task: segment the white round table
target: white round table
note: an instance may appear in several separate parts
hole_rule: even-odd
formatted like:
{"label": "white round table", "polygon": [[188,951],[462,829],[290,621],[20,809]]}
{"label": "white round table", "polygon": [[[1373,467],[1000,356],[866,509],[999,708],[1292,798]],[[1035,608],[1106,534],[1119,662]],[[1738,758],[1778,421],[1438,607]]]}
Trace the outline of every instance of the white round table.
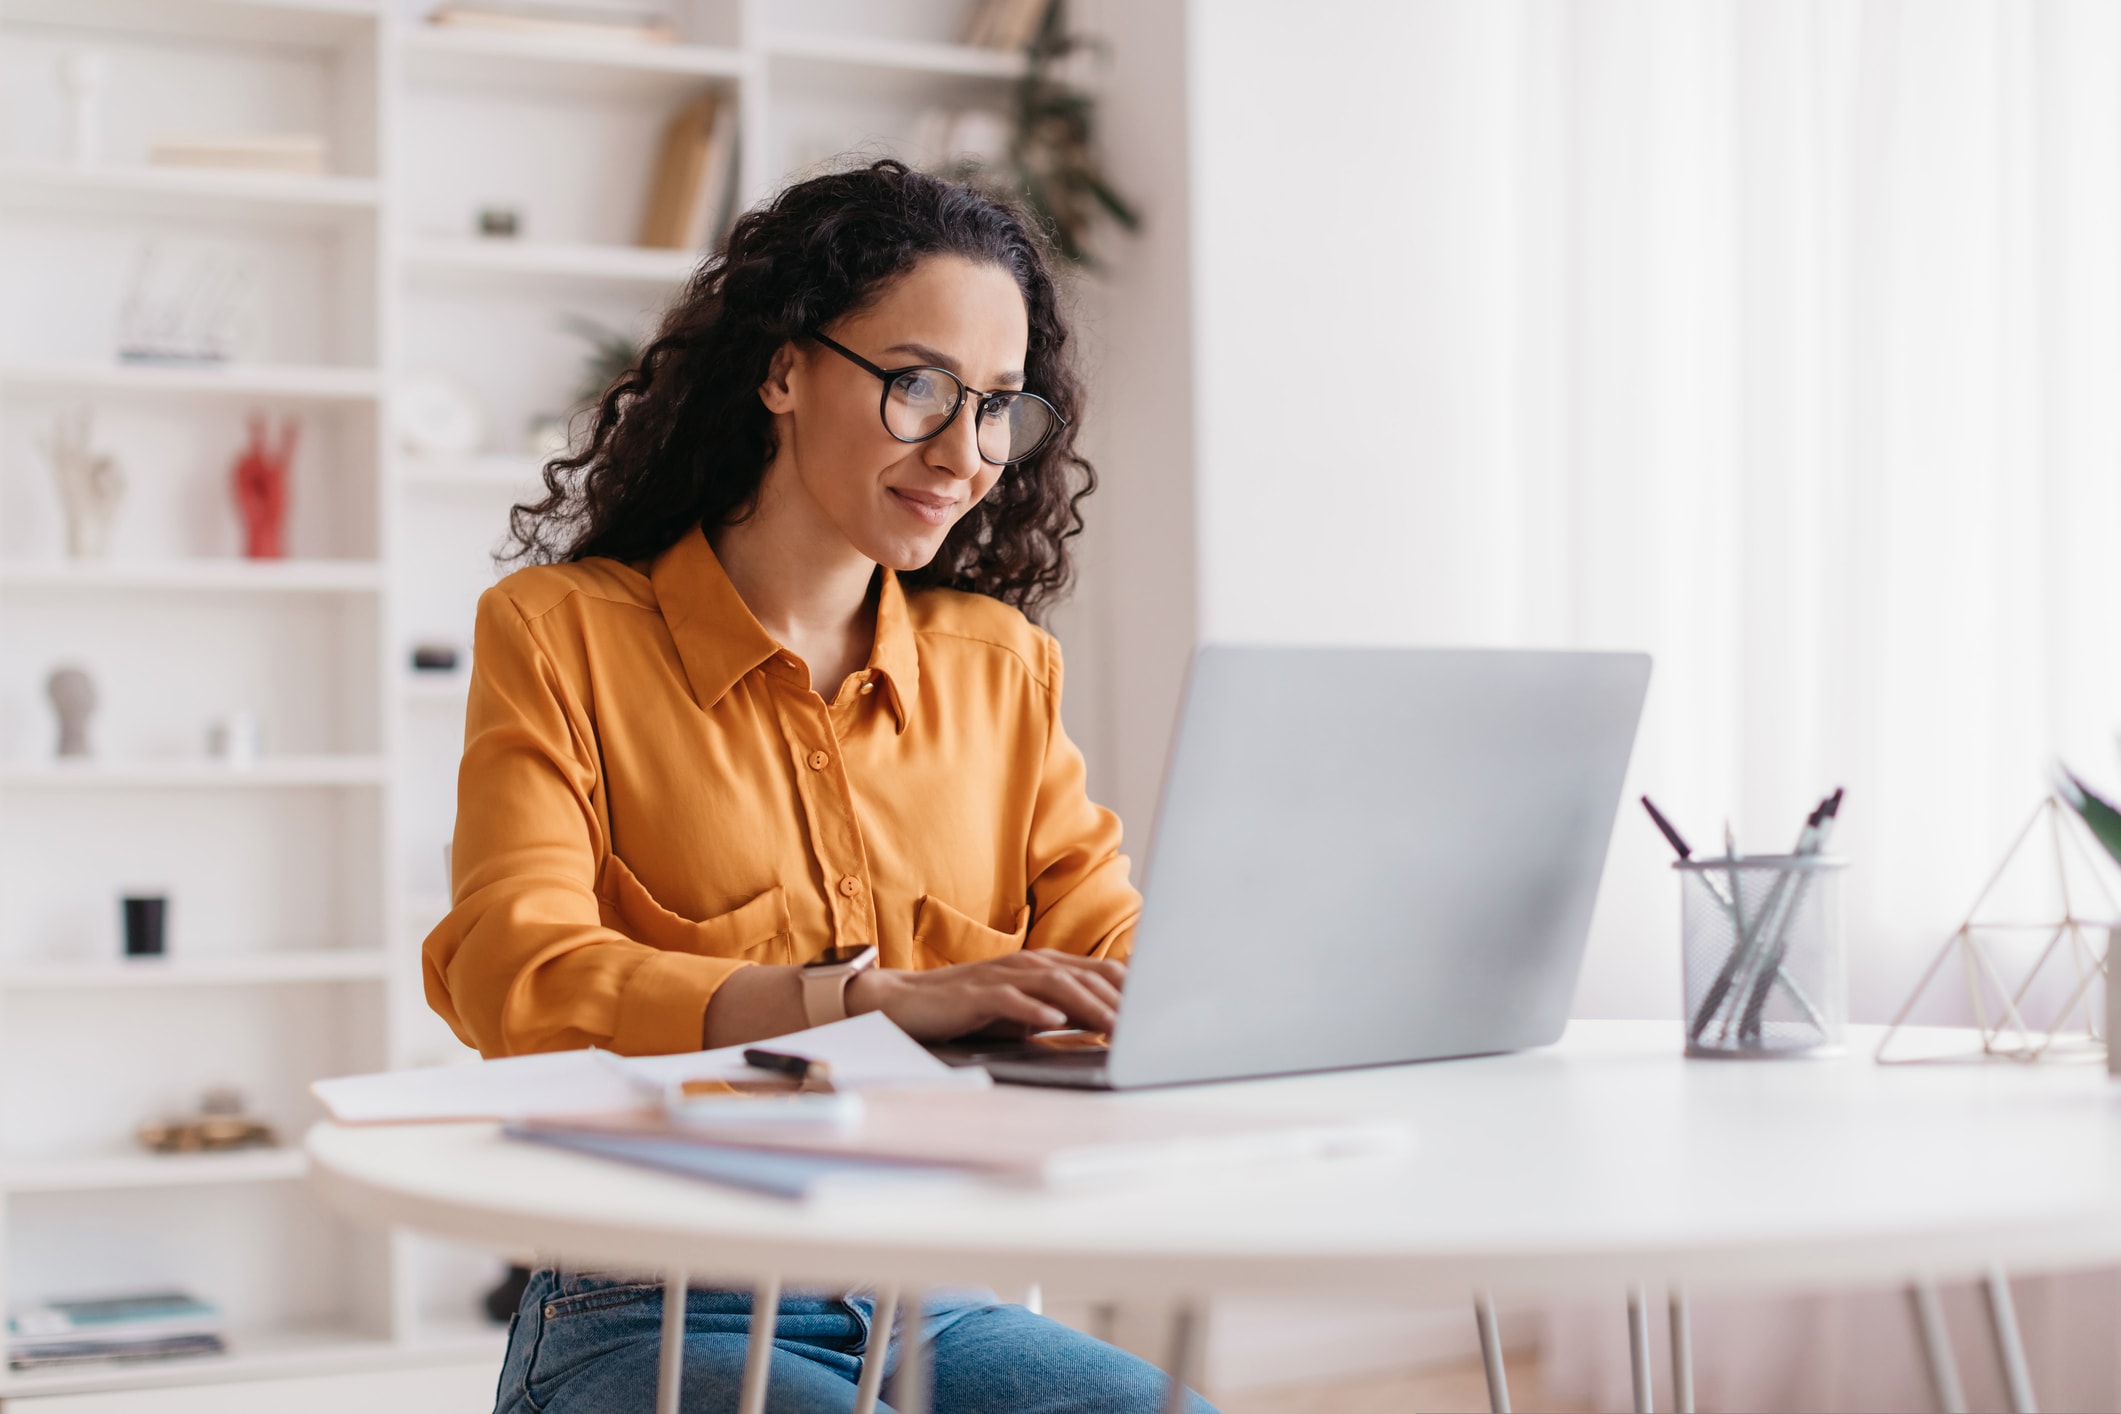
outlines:
{"label": "white round table", "polygon": [[[313,1182],[349,1214],[577,1267],[684,1273],[697,1283],[757,1288],[1043,1284],[1122,1299],[1193,1303],[1218,1294],[1269,1292],[1402,1299],[1632,1290],[1639,1356],[1648,1358],[1640,1295],[1650,1283],[1685,1289],[1880,1285],[2107,1264],[2121,1259],[2121,1105],[2102,1066],[2080,1062],[1875,1065],[1876,1031],[1854,1027],[1844,1059],[1752,1062],[1683,1060],[1679,1023],[1575,1022],[1560,1045],[1515,1055],[1081,1099],[1086,1105],[1288,1107],[1404,1117],[1416,1139],[1407,1155],[1231,1173],[1206,1182],[1084,1193],[891,1191],[797,1204],[504,1139],[492,1124],[312,1129]],[[2004,1308],[1997,1331],[2007,1367],[2017,1352]]]}

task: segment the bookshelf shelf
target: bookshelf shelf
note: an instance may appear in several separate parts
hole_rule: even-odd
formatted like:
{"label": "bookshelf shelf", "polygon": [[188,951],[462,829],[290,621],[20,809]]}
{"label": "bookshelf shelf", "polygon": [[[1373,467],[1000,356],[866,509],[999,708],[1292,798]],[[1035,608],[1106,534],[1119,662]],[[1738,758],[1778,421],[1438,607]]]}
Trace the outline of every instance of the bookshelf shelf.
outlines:
{"label": "bookshelf shelf", "polygon": [[13,210],[207,219],[253,219],[299,225],[325,226],[374,219],[381,188],[373,178],[313,177],[149,167],[68,167],[51,164],[0,162],[0,201]]}
{"label": "bookshelf shelf", "polygon": [[559,40],[542,36],[471,32],[412,25],[399,32],[408,81],[417,85],[534,90],[542,95],[597,98],[661,99],[695,91],[716,81],[734,80],[747,71],[747,58],[735,49],[701,45]]}
{"label": "bookshelf shelf", "polygon": [[400,477],[408,487],[440,490],[473,489],[524,491],[536,489],[541,483],[542,459],[527,454],[488,453],[463,457],[406,457],[398,463]]}
{"label": "bookshelf shelf", "polygon": [[330,983],[380,980],[388,974],[392,961],[382,949],[306,949],[213,957],[126,960],[97,963],[22,963],[0,966],[0,991],[76,991]]}
{"label": "bookshelf shelf", "polygon": [[677,285],[688,279],[703,258],[703,252],[610,245],[428,239],[408,242],[404,257],[408,274],[429,278],[542,279],[589,284]]}
{"label": "bookshelf shelf", "polygon": [[0,1187],[11,1193],[106,1191],[299,1180],[307,1174],[306,1156],[298,1144],[279,1147],[184,1155],[163,1155],[144,1152],[113,1153],[71,1158],[17,1161],[0,1164]]}
{"label": "bookshelf shelf", "polygon": [[256,593],[269,594],[374,594],[385,584],[384,567],[375,561],[201,559],[139,562],[60,561],[0,563],[0,590]]}
{"label": "bookshelf shelf", "polygon": [[1023,54],[957,44],[799,33],[776,34],[766,41],[765,52],[774,61],[820,66],[891,71],[911,76],[1011,80],[1021,78],[1028,69]]}
{"label": "bookshelf shelf", "polygon": [[[9,1372],[0,1376],[0,1398],[158,1389],[175,1386],[210,1385],[283,1376],[347,1373],[409,1365],[455,1363],[484,1350],[468,1342],[397,1342],[355,1329],[236,1330],[228,1333],[229,1354],[162,1363],[46,1372]],[[493,1344],[490,1365],[498,1369],[500,1344]]]}
{"label": "bookshelf shelf", "polygon": [[207,396],[305,403],[374,402],[381,394],[381,378],[377,369],[318,365],[240,364],[175,367],[87,361],[16,361],[0,363],[0,393],[23,389],[70,395],[106,394],[125,397],[180,397]]}
{"label": "bookshelf shelf", "polygon": [[249,768],[236,768],[214,761],[180,759],[123,763],[53,761],[0,764],[0,788],[63,790],[231,788],[236,789],[356,787],[382,784],[386,775],[384,758],[366,755],[268,756]]}
{"label": "bookshelf shelf", "polygon": [[380,12],[380,0],[8,0],[4,14],[11,21],[72,28],[154,34],[188,39],[241,41],[301,45],[341,45],[356,42],[372,31]]}
{"label": "bookshelf shelf", "polygon": [[[232,1353],[208,1359],[0,1376],[0,1400],[125,1391],[127,1405],[235,1406],[218,1385],[344,1373],[348,1401],[378,1403],[420,1369],[418,1408],[473,1407],[490,1396],[505,1337],[477,1315],[499,1261],[343,1221],[308,1192],[298,1149],[175,1158],[91,1149],[161,1104],[222,1082],[293,1105],[305,1081],[349,1068],[436,1063],[465,1053],[421,999],[418,942],[451,905],[443,867],[470,672],[413,673],[415,643],[469,643],[507,506],[541,487],[542,458],[514,452],[423,458],[401,450],[397,389],[433,376],[475,401],[490,446],[517,447],[572,406],[589,350],[573,317],[640,335],[696,269],[702,253],[631,246],[664,175],[663,146],[693,99],[713,92],[736,127],[709,131],[712,161],[742,207],[838,151],[911,154],[933,108],[1005,106],[1023,57],[954,43],[976,0],[850,5],[834,0],[670,0],[682,44],[656,45],[444,28],[424,22],[430,0],[0,0],[0,51],[29,56],[0,145],[0,249],[28,252],[30,280],[0,281],[0,420],[20,445],[0,494],[22,498],[0,582],[0,808],[14,863],[0,883],[11,957],[0,965],[0,1044],[40,1085],[7,1097],[1,1128],[17,1154],[63,1156],[0,1163],[10,1229],[0,1235],[0,1307],[63,1289],[67,1277],[189,1285],[229,1314]],[[172,281],[191,258],[187,244],[236,253],[256,277],[238,364],[128,365],[109,355],[118,310],[150,244],[164,248]],[[351,558],[254,562],[202,556],[229,548],[227,471],[253,410],[302,418],[289,533],[302,548]],[[48,673],[76,659],[95,672],[110,740],[142,752],[195,750],[207,720],[246,705],[304,753],[267,757],[241,770],[194,754],[48,761]],[[59,559],[60,510],[35,445],[70,409],[84,410],[129,477],[114,561]],[[149,135],[249,130],[320,134],[333,176],[150,167]],[[257,950],[125,964],[82,939],[135,884],[167,888],[204,939]],[[69,165],[59,52],[106,50],[102,165]],[[79,1032],[114,1050],[48,1081],[30,1066]],[[489,206],[517,212],[524,239],[469,239]],[[336,908],[329,932],[310,934],[317,898]],[[185,1027],[181,1053],[156,1041],[171,1017]]]}

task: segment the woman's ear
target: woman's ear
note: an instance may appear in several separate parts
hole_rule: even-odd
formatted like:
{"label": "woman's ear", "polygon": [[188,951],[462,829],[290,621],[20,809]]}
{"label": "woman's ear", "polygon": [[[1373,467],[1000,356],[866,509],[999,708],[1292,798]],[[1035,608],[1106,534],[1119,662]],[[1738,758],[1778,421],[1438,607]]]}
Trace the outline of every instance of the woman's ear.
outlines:
{"label": "woman's ear", "polygon": [[795,344],[791,341],[780,346],[773,355],[765,381],[760,385],[759,394],[763,403],[771,413],[780,414],[792,412],[795,401],[790,379],[796,355]]}

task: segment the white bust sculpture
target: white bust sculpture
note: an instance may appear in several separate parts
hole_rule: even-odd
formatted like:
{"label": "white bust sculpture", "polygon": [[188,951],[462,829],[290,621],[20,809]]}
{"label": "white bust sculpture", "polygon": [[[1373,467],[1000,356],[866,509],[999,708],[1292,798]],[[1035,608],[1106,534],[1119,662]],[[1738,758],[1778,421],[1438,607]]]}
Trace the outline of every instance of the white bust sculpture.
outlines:
{"label": "white bust sculpture", "polygon": [[51,674],[46,686],[59,721],[59,738],[57,755],[63,758],[85,758],[91,754],[88,733],[88,720],[98,704],[94,681],[86,671],[77,667],[62,667]]}

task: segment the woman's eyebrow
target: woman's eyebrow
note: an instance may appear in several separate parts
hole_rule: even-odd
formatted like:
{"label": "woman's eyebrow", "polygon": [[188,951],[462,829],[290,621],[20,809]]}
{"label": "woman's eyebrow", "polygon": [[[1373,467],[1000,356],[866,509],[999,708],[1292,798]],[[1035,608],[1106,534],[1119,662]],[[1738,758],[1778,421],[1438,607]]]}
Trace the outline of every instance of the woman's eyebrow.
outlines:
{"label": "woman's eyebrow", "polygon": [[[923,344],[909,342],[892,345],[883,351],[888,354],[902,352],[910,354],[925,364],[944,368],[963,377],[963,370],[959,362],[947,354]],[[998,377],[997,382],[1002,385],[1021,385],[1026,377],[1022,369],[1006,371]]]}

